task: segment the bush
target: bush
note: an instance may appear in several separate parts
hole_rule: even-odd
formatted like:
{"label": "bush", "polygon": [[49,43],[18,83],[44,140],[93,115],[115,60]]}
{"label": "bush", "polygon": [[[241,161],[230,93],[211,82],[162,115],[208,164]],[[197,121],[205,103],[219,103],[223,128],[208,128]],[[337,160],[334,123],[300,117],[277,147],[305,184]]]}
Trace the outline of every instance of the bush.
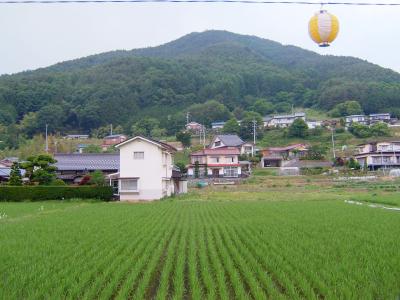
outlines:
{"label": "bush", "polygon": [[72,186],[2,186],[0,189],[0,202],[13,201],[15,202],[28,201],[59,200],[76,198],[89,199],[99,199],[107,201],[111,200],[113,195],[112,187],[108,186],[103,187],[83,186],[76,187]]}
{"label": "bush", "polygon": [[300,171],[302,175],[320,175],[326,172],[328,172],[329,168],[324,167],[320,167],[308,168],[304,167],[306,168],[301,168]]}

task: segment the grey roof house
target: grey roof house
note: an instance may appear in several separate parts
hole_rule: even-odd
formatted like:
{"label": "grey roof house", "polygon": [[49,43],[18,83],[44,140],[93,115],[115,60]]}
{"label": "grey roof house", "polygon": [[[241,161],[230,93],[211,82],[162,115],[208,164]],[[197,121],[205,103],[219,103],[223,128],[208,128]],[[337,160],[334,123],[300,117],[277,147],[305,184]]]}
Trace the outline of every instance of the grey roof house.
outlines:
{"label": "grey roof house", "polygon": [[93,171],[98,170],[102,171],[105,175],[113,173],[118,172],[119,168],[119,154],[98,153],[94,154],[84,154],[76,153],[74,154],[55,154],[54,158],[57,160],[55,165],[57,168],[57,178],[62,179],[66,181],[72,181],[77,182],[86,174]]}

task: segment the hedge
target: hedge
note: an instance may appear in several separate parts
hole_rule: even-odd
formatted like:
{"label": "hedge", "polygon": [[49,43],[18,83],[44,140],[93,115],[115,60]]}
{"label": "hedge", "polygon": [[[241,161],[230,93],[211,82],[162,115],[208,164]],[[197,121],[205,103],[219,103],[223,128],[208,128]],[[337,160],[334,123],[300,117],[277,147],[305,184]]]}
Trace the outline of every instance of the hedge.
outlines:
{"label": "hedge", "polygon": [[22,201],[32,201],[55,200],[78,198],[85,199],[99,199],[107,201],[111,200],[113,195],[112,187],[108,186],[101,187],[93,186],[0,186],[0,202],[11,201],[17,202]]}

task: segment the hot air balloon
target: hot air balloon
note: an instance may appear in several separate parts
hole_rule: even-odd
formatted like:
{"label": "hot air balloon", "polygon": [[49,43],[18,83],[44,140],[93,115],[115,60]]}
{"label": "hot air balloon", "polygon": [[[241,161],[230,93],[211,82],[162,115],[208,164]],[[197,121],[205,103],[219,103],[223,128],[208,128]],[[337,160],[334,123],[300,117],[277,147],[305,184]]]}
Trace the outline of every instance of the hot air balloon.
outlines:
{"label": "hot air balloon", "polygon": [[337,36],[339,29],[339,23],[337,17],[329,13],[325,10],[320,10],[310,19],[309,24],[309,32],[311,39],[315,42],[321,47],[326,47],[330,46],[330,43],[334,41]]}

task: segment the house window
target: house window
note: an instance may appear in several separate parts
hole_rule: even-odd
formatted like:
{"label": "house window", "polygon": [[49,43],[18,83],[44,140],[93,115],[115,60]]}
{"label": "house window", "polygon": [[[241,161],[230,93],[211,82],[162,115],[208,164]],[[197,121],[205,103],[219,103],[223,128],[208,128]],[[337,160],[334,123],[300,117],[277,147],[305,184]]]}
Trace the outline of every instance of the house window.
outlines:
{"label": "house window", "polygon": [[238,168],[236,167],[225,167],[224,170],[224,177],[238,177]]}
{"label": "house window", "polygon": [[121,189],[119,190],[124,191],[137,191],[138,189],[138,179],[120,179]]}
{"label": "house window", "polygon": [[219,147],[221,145],[221,141],[216,141],[214,144],[215,147]]}
{"label": "house window", "polygon": [[134,159],[144,159],[144,152],[134,152]]}
{"label": "house window", "polygon": [[219,163],[219,157],[212,157],[212,162],[217,163]]}
{"label": "house window", "polygon": [[233,156],[229,156],[227,157],[226,158],[227,163],[228,162],[233,162],[231,163],[235,162],[235,160]]}

